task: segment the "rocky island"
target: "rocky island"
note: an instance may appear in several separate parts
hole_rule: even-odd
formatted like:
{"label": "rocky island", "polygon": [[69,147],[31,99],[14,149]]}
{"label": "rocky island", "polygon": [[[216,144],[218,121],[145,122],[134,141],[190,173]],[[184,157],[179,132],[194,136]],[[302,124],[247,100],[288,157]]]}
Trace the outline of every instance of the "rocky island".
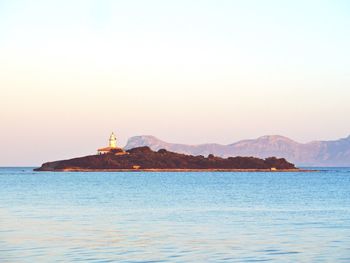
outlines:
{"label": "rocky island", "polygon": [[34,169],[36,171],[274,171],[278,170],[289,171],[300,171],[294,164],[290,163],[283,158],[270,157],[265,159],[250,157],[232,157],[224,158],[215,156],[210,154],[206,157],[201,155],[195,156],[172,152],[162,149],[155,151],[146,146],[133,148],[126,151],[124,149],[117,147],[115,134],[113,132],[109,139],[109,146],[97,150],[97,154],[83,157],[44,163],[41,167]]}
{"label": "rocky island", "polygon": [[281,159],[273,157],[262,159],[251,157],[235,157],[223,158],[210,155],[208,157],[200,156],[195,156],[176,153],[161,149],[157,151],[153,151],[148,147],[138,147],[127,151],[123,155],[118,151],[114,152],[112,151],[106,154],[94,155],[71,159],[44,163],[40,168],[35,169],[35,171],[139,171],[201,171],[205,170],[228,171],[268,171],[275,170],[294,171],[298,170],[294,165],[281,158]]}

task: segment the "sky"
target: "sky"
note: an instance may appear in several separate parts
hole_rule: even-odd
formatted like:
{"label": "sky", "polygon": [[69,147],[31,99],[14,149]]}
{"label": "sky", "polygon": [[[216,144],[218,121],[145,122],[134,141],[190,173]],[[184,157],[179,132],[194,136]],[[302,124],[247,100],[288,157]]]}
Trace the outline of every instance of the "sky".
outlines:
{"label": "sky", "polygon": [[124,146],[128,138],[137,135],[153,135],[165,141],[194,144],[213,142],[227,144],[243,139],[256,138],[263,135],[280,134],[301,142],[338,139],[350,135],[350,2],[338,0],[318,1],[226,0],[182,0],[170,1],[162,0],[94,1],[84,0],[36,1],[0,0],[0,166],[37,166],[44,162],[96,153],[96,149],[106,145],[110,132],[115,131],[120,146]]}

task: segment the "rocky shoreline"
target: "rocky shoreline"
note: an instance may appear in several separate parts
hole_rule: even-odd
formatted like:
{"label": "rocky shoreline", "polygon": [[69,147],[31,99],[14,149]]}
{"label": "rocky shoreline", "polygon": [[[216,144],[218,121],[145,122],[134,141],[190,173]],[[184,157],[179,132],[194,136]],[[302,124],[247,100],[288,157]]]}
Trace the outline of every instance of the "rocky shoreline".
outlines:
{"label": "rocky shoreline", "polygon": [[66,168],[64,169],[59,169],[50,171],[53,172],[180,172],[178,173],[185,172],[316,172],[316,170],[298,169],[299,168],[293,169],[283,169],[279,170],[263,169],[82,169],[70,168]]}

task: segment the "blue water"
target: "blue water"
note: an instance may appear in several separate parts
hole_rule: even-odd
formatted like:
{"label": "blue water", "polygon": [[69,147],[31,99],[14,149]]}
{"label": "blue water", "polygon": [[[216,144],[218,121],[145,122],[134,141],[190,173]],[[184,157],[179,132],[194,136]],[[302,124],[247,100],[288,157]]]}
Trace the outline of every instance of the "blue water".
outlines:
{"label": "blue water", "polygon": [[1,168],[0,173],[0,262],[73,262],[254,262],[264,261],[277,262],[350,262],[350,169],[333,168],[311,173],[88,173],[70,173],[34,172],[29,168]]}

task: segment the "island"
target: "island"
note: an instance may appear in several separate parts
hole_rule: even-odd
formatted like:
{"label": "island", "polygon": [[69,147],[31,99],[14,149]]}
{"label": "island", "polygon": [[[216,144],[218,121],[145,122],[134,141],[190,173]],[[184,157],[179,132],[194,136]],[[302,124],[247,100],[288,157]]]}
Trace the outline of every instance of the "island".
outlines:
{"label": "island", "polygon": [[97,154],[65,160],[56,161],[44,163],[41,167],[34,169],[36,171],[302,171],[283,158],[270,157],[263,159],[252,157],[234,157],[222,158],[210,154],[206,157],[200,155],[196,156],[172,152],[162,149],[155,151],[146,146],[133,148],[126,151],[124,149],[117,146],[116,136],[112,133],[109,139],[109,146],[97,149]]}
{"label": "island", "polygon": [[288,162],[283,158],[277,158],[273,157],[262,159],[251,157],[235,157],[223,158],[210,155],[208,157],[187,155],[167,151],[163,149],[157,151],[153,151],[148,147],[139,147],[126,151],[126,154],[120,154],[111,152],[104,154],[94,155],[71,159],[44,163],[40,168],[34,169],[36,171],[298,171],[294,164]]}

